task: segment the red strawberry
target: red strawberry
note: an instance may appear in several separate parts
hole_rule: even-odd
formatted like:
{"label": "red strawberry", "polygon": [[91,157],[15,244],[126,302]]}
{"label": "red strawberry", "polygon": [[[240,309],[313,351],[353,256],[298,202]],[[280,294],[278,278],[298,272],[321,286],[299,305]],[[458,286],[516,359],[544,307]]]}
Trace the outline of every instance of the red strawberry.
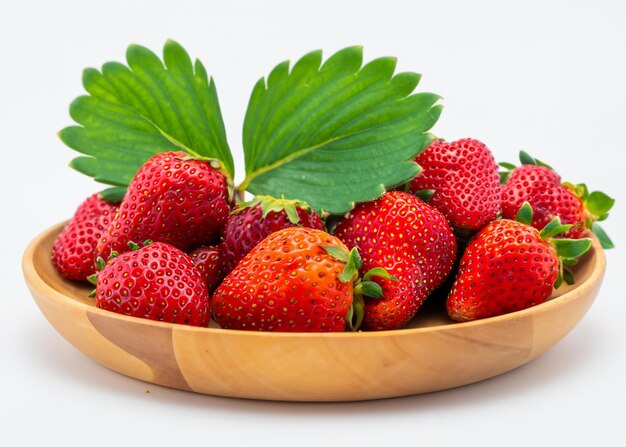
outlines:
{"label": "red strawberry", "polygon": [[220,249],[223,255],[223,262],[226,274],[231,271],[246,254],[267,236],[281,229],[296,226],[300,226],[324,230],[324,225],[319,215],[304,202],[295,200],[278,199],[268,196],[256,196],[252,201],[240,204],[231,214],[226,224]]}
{"label": "red strawberry", "polygon": [[411,182],[409,188],[411,192],[432,191],[432,196],[428,203],[440,210],[454,228],[465,230],[477,230],[497,217],[500,207],[500,178],[498,174],[498,167],[490,150],[481,141],[470,139],[462,139],[452,142],[436,141],[426,148],[415,160],[423,169]]}
{"label": "red strawberry", "polygon": [[52,251],[52,259],[55,266],[61,275],[68,279],[86,281],[87,277],[95,273],[96,245],[115,215],[118,208],[116,204],[105,201],[98,193],[91,196],[81,204],[70,221],[56,239]]}
{"label": "red strawberry", "polygon": [[372,330],[394,329],[402,327],[413,317],[424,300],[429,294],[442,284],[452,267],[455,259],[457,244],[453,232],[444,216],[436,209],[411,194],[396,191],[387,193],[375,201],[360,204],[336,225],[335,235],[349,247],[358,247],[363,260],[363,267],[366,271],[380,266],[399,280],[378,279],[382,289],[383,299],[365,301],[365,316],[362,328]]}
{"label": "red strawberry", "polygon": [[224,175],[205,161],[195,160],[181,152],[169,152],[156,154],[140,168],[128,188],[117,215],[98,244],[98,255],[106,259],[112,251],[121,252],[128,250],[128,242],[151,240],[169,243],[184,251],[203,245],[208,245],[215,241],[226,221],[230,209],[227,181]]}
{"label": "red strawberry", "polygon": [[559,217],[563,224],[572,224],[571,228],[563,237],[578,239],[587,235],[589,230],[593,230],[599,238],[605,248],[612,248],[612,243],[595,222],[606,218],[614,200],[600,192],[589,193],[585,185],[562,184],[560,176],[551,168],[522,151],[519,156],[523,164],[519,167],[506,163],[501,164],[512,170],[503,174],[503,179],[507,181],[502,186],[502,217],[513,220],[525,202],[530,204],[534,212],[532,226],[540,230],[546,226],[554,217]]}
{"label": "red strawberry", "polygon": [[154,320],[198,326],[208,326],[209,318],[209,294],[202,273],[195,267],[191,258],[180,250],[166,243],[155,242],[133,251],[129,251],[113,258],[97,275],[96,296],[95,303],[97,307],[122,314]]}
{"label": "red strawberry", "polygon": [[[523,223],[507,219],[498,220],[490,223],[474,236],[460,260],[458,273],[446,303],[447,309],[451,318],[457,321],[466,321],[499,315],[527,308],[544,302],[551,294],[554,287],[560,286],[562,273],[568,283],[573,283],[572,274],[563,268],[563,263],[571,264],[591,246],[591,239],[551,239],[557,234],[570,229],[570,225],[562,225],[556,217],[541,232],[528,224],[532,221],[532,210]],[[527,204],[522,210],[531,208]]]}
{"label": "red strawberry", "polygon": [[353,301],[353,285],[349,278],[341,278],[346,263],[328,253],[333,247],[347,251],[345,245],[338,239],[323,231],[301,227],[291,227],[273,233],[253,248],[224,280],[212,296],[211,307],[214,318],[222,328],[268,331],[303,332],[344,331]]}
{"label": "red strawberry", "polygon": [[216,288],[223,278],[222,271],[222,257],[217,246],[209,246],[205,247],[200,247],[194,250],[189,254],[192,259],[195,266],[203,273],[209,292],[211,292]]}

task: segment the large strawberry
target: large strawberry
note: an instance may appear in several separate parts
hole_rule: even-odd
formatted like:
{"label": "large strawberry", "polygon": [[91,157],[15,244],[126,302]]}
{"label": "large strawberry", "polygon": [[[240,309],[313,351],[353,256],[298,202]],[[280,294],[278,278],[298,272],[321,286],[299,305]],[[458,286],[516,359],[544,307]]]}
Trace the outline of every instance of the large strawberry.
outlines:
{"label": "large strawberry", "polygon": [[362,319],[362,308],[353,308],[355,293],[359,297],[357,304],[362,302],[361,295],[381,296],[380,286],[368,279],[373,276],[390,277],[382,270],[369,271],[361,282],[357,277],[361,262],[356,249],[349,252],[340,240],[324,231],[303,227],[290,227],[271,234],[250,251],[224,280],[212,297],[211,308],[214,318],[223,328],[249,330],[293,332],[311,332],[342,331],[348,327],[356,330]]}
{"label": "large strawberry", "polygon": [[70,221],[57,237],[52,250],[52,259],[55,266],[61,275],[66,278],[72,280],[86,281],[87,277],[95,273],[96,245],[114,217],[118,206],[103,199],[96,192],[81,204]]}
{"label": "large strawberry", "polygon": [[131,243],[134,248],[111,259],[97,275],[95,302],[97,307],[122,314],[154,320],[198,326],[208,326],[209,318],[209,294],[202,273],[195,267],[191,258],[180,250],[166,243],[154,242],[140,248]]}
{"label": "large strawberry", "polygon": [[98,255],[106,259],[112,252],[122,252],[127,250],[129,241],[140,242],[151,240],[169,243],[184,251],[203,245],[209,245],[216,240],[227,219],[230,210],[228,186],[225,176],[208,162],[193,159],[181,152],[168,152],[157,154],[148,160],[138,171],[128,188],[117,215],[98,244]]}
{"label": "large strawberry", "polygon": [[454,142],[436,141],[426,148],[415,160],[423,170],[410,182],[409,191],[416,193],[430,191],[432,195],[428,202],[442,212],[453,227],[462,230],[477,230],[496,218],[500,209],[500,178],[498,172],[498,167],[490,150],[481,141],[470,139],[462,139]]}
{"label": "large strawberry", "polygon": [[520,310],[542,303],[550,296],[554,287],[559,287],[563,278],[569,283],[573,283],[573,276],[563,265],[576,263],[578,257],[588,250],[592,239],[553,239],[557,234],[571,230],[571,225],[562,225],[557,216],[540,231],[529,225],[532,220],[532,210],[527,203],[521,208],[518,218],[523,222],[507,219],[493,221],[476,234],[466,249],[460,261],[458,273],[446,303],[447,309],[451,318],[457,321],[465,321],[489,317]]}
{"label": "large strawberry", "polygon": [[335,235],[349,247],[358,247],[363,260],[363,269],[383,268],[398,281],[381,278],[377,281],[382,287],[382,299],[365,301],[365,315],[362,328],[372,330],[396,329],[404,326],[415,314],[426,297],[442,284],[452,267],[455,259],[457,247],[456,239],[445,217],[436,209],[412,194],[395,191],[386,193],[375,201],[360,204],[336,225]]}
{"label": "large strawberry", "polygon": [[561,177],[549,166],[533,158],[522,151],[520,155],[521,166],[517,167],[508,163],[500,164],[511,171],[501,173],[505,182],[502,186],[502,216],[507,219],[514,219],[522,206],[526,201],[530,204],[534,212],[532,226],[540,230],[546,226],[554,217],[559,217],[563,224],[570,224],[571,228],[561,237],[574,238],[580,238],[588,235],[588,230],[592,230],[598,237],[604,248],[609,248],[613,246],[612,242],[596,222],[606,219],[609,212],[615,201],[602,192],[589,192],[585,184],[575,185],[561,182]]}
{"label": "large strawberry", "polygon": [[319,215],[304,202],[295,200],[278,199],[268,196],[257,196],[252,200],[238,205],[232,212],[226,224],[223,234],[223,241],[220,246],[225,275],[231,271],[246,254],[267,236],[276,231],[293,226],[300,226],[324,230],[324,225]]}

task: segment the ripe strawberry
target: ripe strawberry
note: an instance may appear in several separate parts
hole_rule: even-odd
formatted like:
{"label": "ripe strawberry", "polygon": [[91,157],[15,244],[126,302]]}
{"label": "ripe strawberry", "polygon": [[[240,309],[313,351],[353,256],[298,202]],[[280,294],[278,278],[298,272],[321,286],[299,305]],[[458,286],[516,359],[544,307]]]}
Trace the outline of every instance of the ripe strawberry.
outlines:
{"label": "ripe strawberry", "polygon": [[223,278],[222,270],[222,257],[217,246],[208,246],[204,247],[200,247],[189,253],[195,266],[203,273],[209,292],[212,292],[219,284]]}
{"label": "ripe strawberry", "polygon": [[345,245],[338,239],[323,231],[302,227],[290,227],[273,233],[253,248],[224,280],[212,296],[211,307],[214,318],[222,328],[268,331],[301,332],[344,331],[353,301],[353,286],[350,278],[341,277],[346,264],[329,253],[334,247],[347,252]]}
{"label": "ripe strawberry", "polygon": [[[474,236],[460,260],[458,273],[446,303],[448,313],[455,321],[466,321],[499,315],[527,308],[544,302],[551,294],[554,287],[559,287],[563,278],[569,283],[573,283],[573,275],[562,265],[577,263],[576,258],[588,250],[591,244],[591,239],[552,239],[556,235],[570,229],[572,225],[562,225],[558,218],[553,219],[541,232],[528,224],[532,221],[532,210],[527,203],[520,211],[520,222],[507,219],[498,220],[490,223]],[[530,213],[522,219],[522,213]]]}
{"label": "ripe strawberry", "polygon": [[436,141],[426,148],[415,160],[423,169],[411,182],[409,188],[410,192],[433,191],[428,203],[438,209],[448,220],[453,227],[462,230],[478,230],[497,217],[500,207],[500,178],[498,174],[498,167],[490,150],[481,141],[470,139],[463,139],[452,142]]}
{"label": "ripe strawberry", "polygon": [[319,215],[309,207],[307,203],[295,200],[278,199],[268,196],[256,196],[253,200],[238,205],[229,217],[223,232],[223,241],[220,246],[223,257],[224,273],[229,273],[246,254],[267,236],[278,230],[295,226],[300,226],[324,230],[324,225]]}
{"label": "ripe strawberry", "polygon": [[135,250],[126,252],[111,259],[97,275],[96,294],[95,303],[97,307],[122,314],[154,320],[197,326],[208,326],[209,318],[209,294],[202,273],[195,267],[191,258],[180,250],[166,243],[154,242],[140,248],[135,245]]}
{"label": "ripe strawberry", "polygon": [[386,193],[375,201],[360,204],[336,225],[335,235],[349,247],[358,247],[363,260],[363,267],[366,271],[380,266],[399,281],[381,278],[377,281],[382,287],[382,300],[365,300],[365,315],[362,328],[372,330],[396,329],[401,327],[411,320],[426,297],[442,284],[452,267],[455,260],[457,245],[453,232],[444,216],[436,209],[411,194],[396,191]]}
{"label": "ripe strawberry", "polygon": [[554,217],[559,217],[563,224],[572,224],[571,229],[561,237],[578,239],[587,235],[590,229],[598,236],[604,248],[609,248],[614,245],[595,221],[605,220],[615,200],[600,192],[589,192],[584,184],[576,185],[561,182],[560,176],[551,168],[522,151],[519,158],[523,164],[519,167],[506,163],[500,164],[512,171],[502,173],[505,183],[501,186],[502,204],[502,216],[507,219],[514,219],[522,206],[526,201],[530,204],[534,212],[532,226],[540,230],[546,226]]}
{"label": "ripe strawberry", "polygon": [[215,241],[226,221],[230,209],[227,181],[224,175],[205,161],[195,160],[181,152],[167,152],[155,155],[140,168],[128,188],[117,215],[100,241],[97,248],[98,255],[106,259],[112,251],[121,252],[128,250],[128,242],[150,240],[165,242],[185,251],[201,245],[208,245]]}
{"label": "ripe strawberry", "polygon": [[98,193],[91,196],[81,204],[70,221],[56,239],[52,251],[52,260],[59,273],[64,277],[71,280],[86,281],[87,277],[95,273],[95,255],[96,245],[115,215],[118,205],[105,201]]}

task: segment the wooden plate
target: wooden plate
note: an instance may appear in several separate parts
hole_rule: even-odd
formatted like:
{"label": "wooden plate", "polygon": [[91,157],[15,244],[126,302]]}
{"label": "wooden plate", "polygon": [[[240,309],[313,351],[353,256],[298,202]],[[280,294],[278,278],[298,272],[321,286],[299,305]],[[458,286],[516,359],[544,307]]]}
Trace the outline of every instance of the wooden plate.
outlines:
{"label": "wooden plate", "polygon": [[26,281],[37,304],[52,326],[83,353],[100,364],[123,374],[151,383],[206,394],[259,399],[301,401],[352,401],[410,395],[461,386],[496,376],[526,363],[543,353],[568,333],[586,313],[598,293],[605,270],[605,255],[596,240],[577,268],[575,286],[562,288],[546,303],[519,312],[473,322],[453,323],[447,319],[440,300],[430,299],[408,328],[396,331],[359,333],[309,334],[266,333],[189,327],[124,316],[95,308],[88,294],[91,287],[63,280],[57,273],[50,260],[51,247],[64,222],[47,230],[32,241],[24,254],[23,269]]}

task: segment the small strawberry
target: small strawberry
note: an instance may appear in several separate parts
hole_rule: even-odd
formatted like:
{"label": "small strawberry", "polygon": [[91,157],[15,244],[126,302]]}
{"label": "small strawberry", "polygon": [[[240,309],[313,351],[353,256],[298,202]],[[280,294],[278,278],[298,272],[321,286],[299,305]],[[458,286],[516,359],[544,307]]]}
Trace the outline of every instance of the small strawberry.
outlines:
{"label": "small strawberry", "polygon": [[95,273],[96,245],[115,215],[118,208],[118,205],[105,201],[98,193],[91,196],[81,204],[70,221],[56,239],[52,251],[52,260],[59,273],[64,277],[71,280],[86,281],[87,277]]}
{"label": "small strawberry", "polygon": [[154,242],[140,248],[131,242],[132,249],[111,259],[96,276],[90,279],[96,283],[95,305],[99,308],[122,314],[154,320],[197,326],[208,326],[209,318],[209,295],[203,274],[195,267],[191,258],[180,250],[166,243]]}
{"label": "small strawberry", "polygon": [[97,251],[99,256],[106,258],[113,252],[122,252],[128,250],[128,242],[135,241],[151,240],[169,243],[184,251],[203,245],[209,245],[217,239],[230,211],[228,186],[226,177],[208,162],[193,159],[181,152],[168,152],[157,154],[148,160],[138,171],[128,188],[117,215],[98,244]]}
{"label": "small strawberry", "polygon": [[481,141],[470,139],[463,139],[452,142],[436,141],[426,148],[415,160],[423,170],[411,182],[409,186],[410,192],[419,193],[429,192],[433,195],[427,202],[443,213],[454,228],[462,230],[478,230],[497,217],[500,207],[500,178],[498,174],[498,167],[490,150]]}
{"label": "small strawberry", "polygon": [[602,192],[589,192],[585,184],[575,185],[561,182],[561,177],[549,166],[533,158],[523,151],[519,153],[522,166],[517,167],[508,163],[500,164],[510,171],[501,173],[504,183],[501,188],[502,200],[502,217],[513,220],[525,202],[530,204],[534,212],[532,226],[540,230],[546,226],[554,217],[559,217],[562,223],[571,225],[571,229],[559,237],[579,239],[588,235],[588,230],[592,230],[596,235],[604,248],[610,248],[614,245],[597,223],[607,218],[609,212],[615,201]]}
{"label": "small strawberry", "polygon": [[557,216],[540,231],[529,225],[532,220],[532,208],[526,203],[521,209],[518,217],[519,221],[503,219],[492,222],[475,235],[460,260],[458,273],[446,303],[448,313],[455,321],[467,321],[499,315],[524,309],[541,303],[548,299],[554,287],[559,287],[563,278],[569,283],[573,283],[573,275],[563,266],[577,263],[578,257],[587,251],[591,245],[591,239],[558,239],[553,237],[570,229],[572,225],[562,225]]}
{"label": "small strawberry", "polygon": [[231,213],[225,226],[220,247],[223,257],[225,274],[231,271],[244,256],[261,241],[272,233],[281,229],[296,226],[300,226],[324,230],[324,225],[319,215],[309,207],[307,203],[295,200],[278,199],[268,196],[256,196],[253,200],[239,204]]}
{"label": "small strawberry", "polygon": [[452,267],[455,259],[457,246],[456,239],[445,217],[436,209],[415,196],[404,192],[394,191],[385,194],[375,201],[360,204],[336,225],[335,235],[349,247],[358,247],[363,260],[363,269],[383,268],[398,281],[381,278],[377,281],[382,287],[382,299],[365,301],[365,315],[362,327],[366,330],[379,330],[400,328],[411,320],[427,296],[442,284]]}
{"label": "small strawberry", "polygon": [[370,272],[360,282],[357,278],[361,261],[356,250],[349,252],[340,240],[321,230],[303,227],[290,227],[273,233],[262,241],[247,254],[216,290],[211,302],[211,308],[214,318],[222,328],[249,330],[293,332],[311,332],[342,331],[349,325],[355,331],[362,320],[362,308],[353,308],[354,294],[358,294],[358,302],[362,303],[361,295],[380,296],[380,287],[368,278],[375,276],[391,277],[381,269]]}
{"label": "small strawberry", "polygon": [[209,292],[212,292],[219,284],[223,278],[222,270],[222,257],[217,246],[208,246],[204,247],[199,247],[188,254],[192,259],[195,266],[203,273]]}

